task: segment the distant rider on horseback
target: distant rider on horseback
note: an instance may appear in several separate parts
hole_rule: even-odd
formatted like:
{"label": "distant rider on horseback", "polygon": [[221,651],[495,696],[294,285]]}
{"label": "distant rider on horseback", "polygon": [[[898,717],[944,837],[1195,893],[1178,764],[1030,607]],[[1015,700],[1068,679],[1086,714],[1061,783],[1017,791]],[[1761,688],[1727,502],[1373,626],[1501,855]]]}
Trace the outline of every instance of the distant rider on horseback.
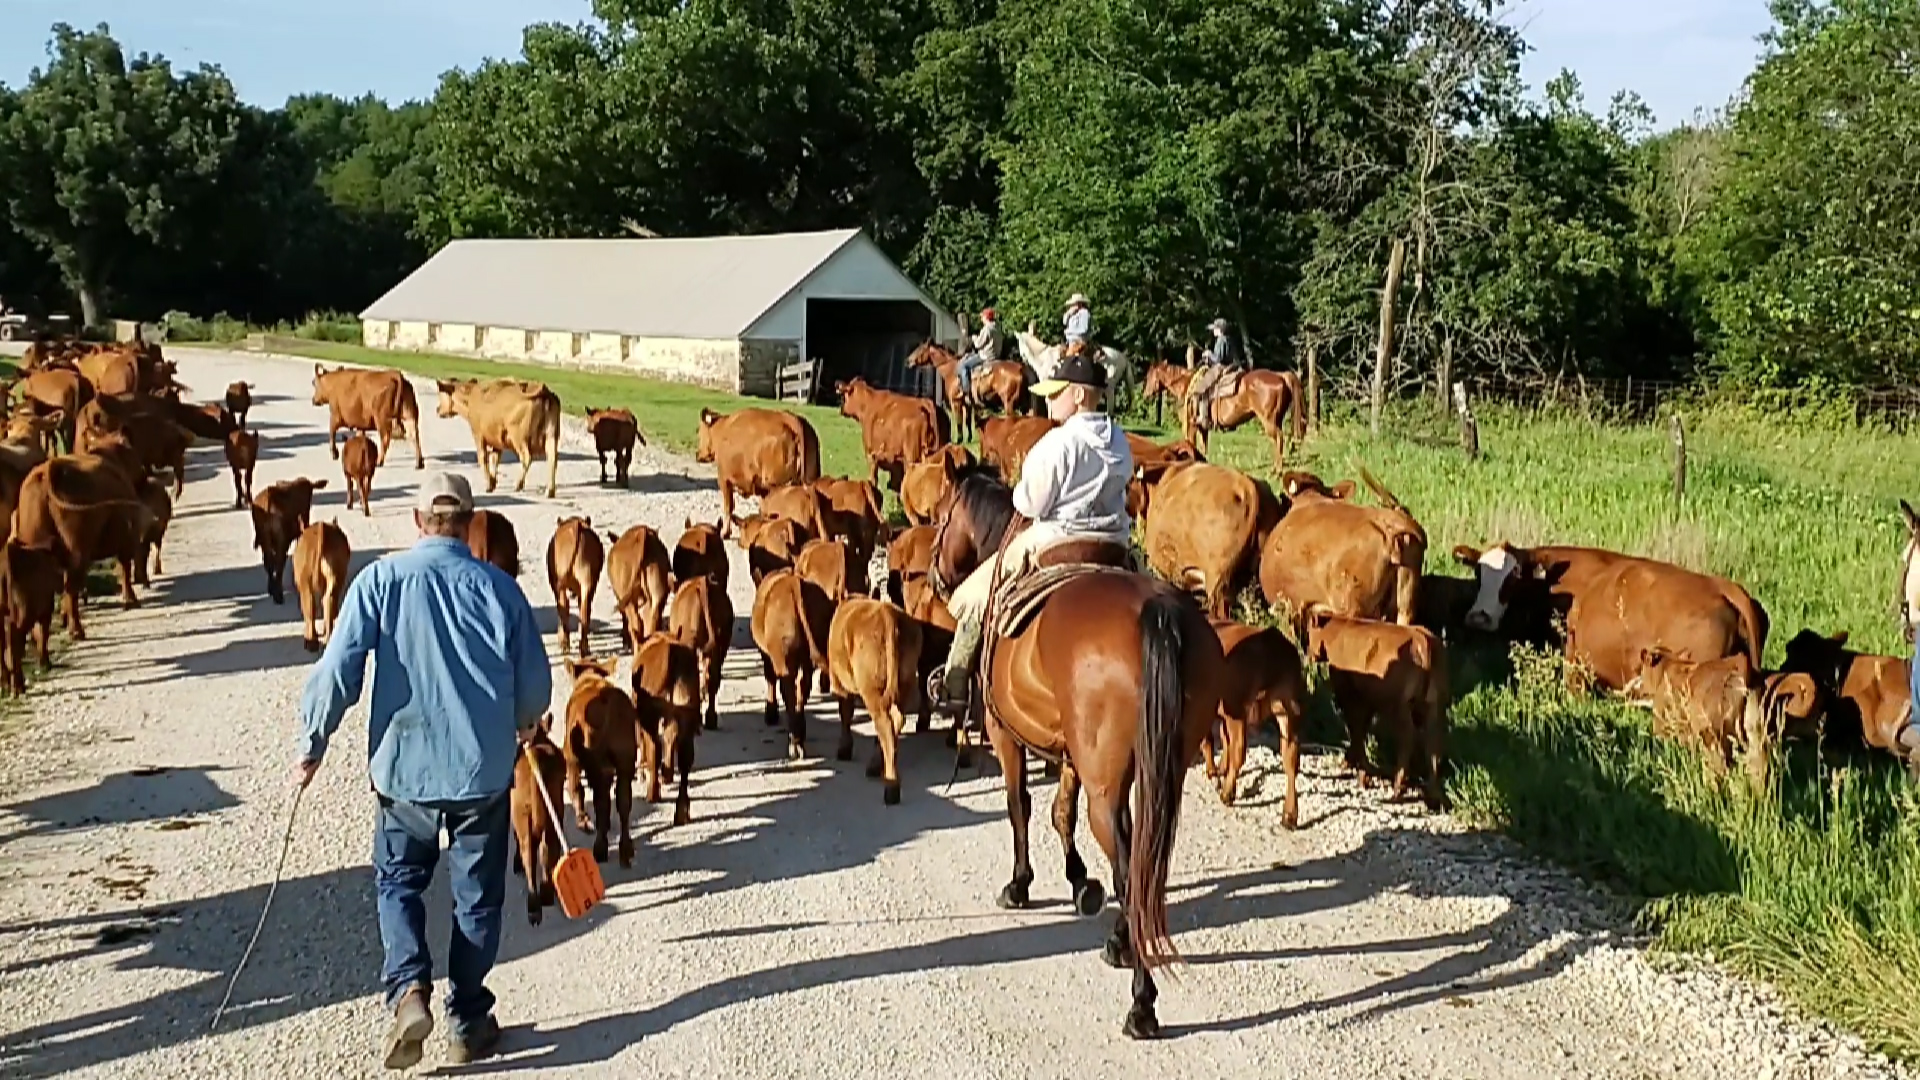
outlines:
{"label": "distant rider on horseback", "polygon": [[1195,427],[1207,426],[1204,422],[1210,415],[1209,397],[1213,389],[1228,372],[1244,367],[1244,360],[1238,341],[1231,335],[1225,318],[1215,318],[1210,326],[1213,336],[1205,361],[1193,377],[1185,400]]}
{"label": "distant rider on horseback", "polygon": [[961,358],[957,371],[961,395],[964,401],[975,401],[971,383],[973,372],[979,367],[999,360],[1003,345],[1003,336],[998,324],[996,310],[989,306],[981,312],[982,324],[980,330],[971,338],[971,347],[967,354]]}
{"label": "distant rider on horseback", "polygon": [[1034,384],[1032,392],[1046,399],[1049,416],[1059,423],[1036,442],[1022,464],[1020,478],[1012,493],[1013,508],[1032,523],[1005,543],[995,578],[996,559],[989,555],[953,590],[947,605],[957,624],[947,662],[929,677],[929,693],[936,699],[955,706],[964,700],[966,688],[979,654],[987,604],[997,581],[1014,580],[1029,568],[1035,556],[1060,541],[1100,539],[1127,545],[1133,528],[1125,500],[1134,462],[1124,430],[1103,411],[1102,394],[1106,385],[1106,370],[1083,350],[1062,359],[1053,377]]}

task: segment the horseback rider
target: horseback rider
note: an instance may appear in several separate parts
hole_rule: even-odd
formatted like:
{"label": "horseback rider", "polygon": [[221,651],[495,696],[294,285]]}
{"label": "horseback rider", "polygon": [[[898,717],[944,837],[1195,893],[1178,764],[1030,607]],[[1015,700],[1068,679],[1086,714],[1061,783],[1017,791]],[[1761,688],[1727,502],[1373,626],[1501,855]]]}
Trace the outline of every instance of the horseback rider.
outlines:
{"label": "horseback rider", "polygon": [[999,360],[1003,346],[1003,336],[997,322],[997,314],[994,308],[988,307],[981,311],[982,324],[980,329],[971,339],[969,351],[961,358],[957,371],[962,399],[972,402],[974,398],[971,382],[972,374],[976,368]]}
{"label": "horseback rider", "polygon": [[1077,343],[1084,349],[1090,337],[1091,319],[1087,296],[1076,291],[1070,296],[1063,318],[1063,335],[1066,346],[1070,348]]}
{"label": "horseback rider", "polygon": [[1085,351],[1063,358],[1053,378],[1036,383],[1031,391],[1046,400],[1048,413],[1058,424],[1037,441],[1024,460],[1012,498],[1014,509],[1031,524],[1007,541],[998,559],[986,558],[952,592],[947,605],[957,624],[947,662],[929,676],[929,695],[952,706],[964,700],[967,684],[978,657],[988,601],[997,583],[1019,577],[1043,549],[1063,541],[1096,539],[1128,544],[1133,526],[1125,502],[1134,462],[1124,429],[1104,412],[1105,369]]}
{"label": "horseback rider", "polygon": [[1197,426],[1208,413],[1207,403],[1212,390],[1228,372],[1245,368],[1244,355],[1237,340],[1231,334],[1226,319],[1216,317],[1209,326],[1214,338],[1205,356],[1204,362],[1191,381],[1187,395],[1188,406]]}

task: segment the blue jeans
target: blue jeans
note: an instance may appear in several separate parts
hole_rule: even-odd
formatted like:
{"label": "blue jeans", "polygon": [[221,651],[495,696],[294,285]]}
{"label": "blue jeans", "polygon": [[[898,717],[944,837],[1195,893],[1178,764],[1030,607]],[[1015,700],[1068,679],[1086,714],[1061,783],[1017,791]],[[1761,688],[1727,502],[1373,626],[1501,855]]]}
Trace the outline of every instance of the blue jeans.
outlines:
{"label": "blue jeans", "polygon": [[373,856],[379,926],[384,950],[382,978],[389,1011],[407,990],[417,985],[431,993],[432,961],[426,941],[426,915],[423,896],[433,876],[439,854],[439,835],[443,827],[449,835],[450,882],[454,916],[448,959],[449,985],[447,1008],[454,1035],[459,1036],[488,1017],[496,1000],[483,984],[496,960],[501,933],[510,836],[510,798],[506,791],[490,799],[418,805],[379,796]]}
{"label": "blue jeans", "polygon": [[971,379],[973,372],[985,362],[983,357],[979,353],[970,351],[961,358],[957,371],[961,393],[965,399],[972,399]]}

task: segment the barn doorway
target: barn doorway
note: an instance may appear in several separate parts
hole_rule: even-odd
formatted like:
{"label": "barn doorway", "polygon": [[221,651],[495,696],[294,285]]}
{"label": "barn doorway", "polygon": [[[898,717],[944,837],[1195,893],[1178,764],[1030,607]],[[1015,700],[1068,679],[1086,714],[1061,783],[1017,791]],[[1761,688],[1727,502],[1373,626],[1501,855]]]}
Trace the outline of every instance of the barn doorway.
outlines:
{"label": "barn doorway", "polygon": [[932,371],[909,369],[905,359],[932,335],[932,313],[920,301],[807,299],[807,354],[822,363],[817,386],[820,401],[834,401],[833,383],[859,376],[875,387],[931,398],[935,395],[936,377]]}

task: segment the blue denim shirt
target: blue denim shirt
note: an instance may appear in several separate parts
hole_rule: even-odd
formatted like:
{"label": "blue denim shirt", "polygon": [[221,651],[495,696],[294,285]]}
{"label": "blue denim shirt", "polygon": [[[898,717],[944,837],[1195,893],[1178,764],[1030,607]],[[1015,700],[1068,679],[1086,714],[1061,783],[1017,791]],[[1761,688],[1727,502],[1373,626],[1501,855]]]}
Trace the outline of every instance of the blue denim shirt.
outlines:
{"label": "blue denim shirt", "polygon": [[392,799],[415,803],[492,797],[510,789],[517,750],[517,730],[531,728],[548,708],[553,684],[549,661],[529,603],[517,582],[495,566],[474,558],[461,540],[425,536],[410,550],[373,563],[351,581],[327,647],[307,680],[301,703],[301,757],[317,761],[347,710],[360,698],[366,658],[376,658],[369,722],[370,773],[375,790]]}

